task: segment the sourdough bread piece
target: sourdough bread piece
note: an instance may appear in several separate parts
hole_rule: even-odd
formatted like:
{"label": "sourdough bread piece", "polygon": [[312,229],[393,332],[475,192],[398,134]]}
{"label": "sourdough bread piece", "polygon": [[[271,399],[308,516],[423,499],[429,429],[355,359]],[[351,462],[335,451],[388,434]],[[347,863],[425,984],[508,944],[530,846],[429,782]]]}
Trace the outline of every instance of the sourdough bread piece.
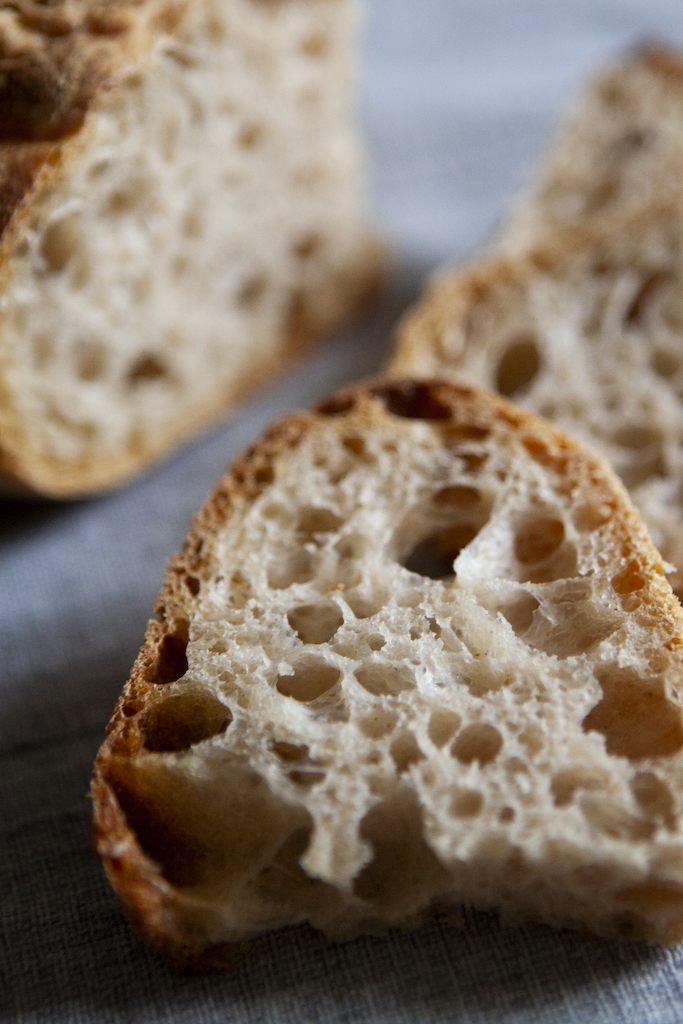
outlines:
{"label": "sourdough bread piece", "polygon": [[246,392],[278,372],[313,340],[355,311],[379,284],[381,249],[368,233],[361,146],[353,117],[357,22],[357,0],[82,0],[59,0],[53,4],[13,3],[0,9],[0,476],[16,488],[64,498],[118,485],[235,406]]}
{"label": "sourdough bread piece", "polygon": [[568,113],[529,187],[511,210],[495,243],[497,248],[508,253],[523,252],[549,236],[554,230],[617,214],[634,213],[652,203],[665,201],[680,190],[683,180],[683,57],[674,47],[663,43],[643,44],[591,80]]}
{"label": "sourdough bread piece", "polygon": [[545,245],[518,259],[490,258],[436,282],[399,328],[390,368],[393,373],[427,376],[443,373],[502,393],[592,445],[609,460],[629,490],[665,560],[676,568],[670,580],[679,597],[683,597],[683,196],[674,201],[588,228],[559,231]]}
{"label": "sourdough bread piece", "polygon": [[141,651],[97,759],[92,789],[97,852],[131,920],[146,939],[180,963],[217,963],[223,944],[305,920],[336,940],[363,931],[416,923],[435,904],[466,904],[651,942],[674,943],[683,938],[683,613],[666,580],[662,563],[624,489],[605,462],[549,424],[486,392],[452,383],[378,380],[349,388],[308,414],[295,415],[276,426],[230,469],[199,514],[182,553],[172,561]]}

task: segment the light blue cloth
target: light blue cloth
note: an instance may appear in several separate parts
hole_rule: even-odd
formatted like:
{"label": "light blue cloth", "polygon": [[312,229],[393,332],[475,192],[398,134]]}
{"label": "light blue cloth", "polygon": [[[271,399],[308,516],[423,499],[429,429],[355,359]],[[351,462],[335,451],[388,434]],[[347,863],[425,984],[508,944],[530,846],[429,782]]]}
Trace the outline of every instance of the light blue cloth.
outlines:
{"label": "light blue cloth", "polygon": [[390,296],[368,321],[314,353],[304,365],[255,400],[228,426],[120,494],[81,504],[59,506],[0,503],[0,1020],[72,1022],[233,1022],[257,1024],[405,1024],[457,1022],[570,1022],[574,1024],[674,1024],[683,1020],[681,952],[612,944],[533,926],[503,931],[492,916],[468,914],[464,931],[440,921],[412,933],[330,946],[305,928],[268,936],[256,942],[248,961],[233,975],[199,978],[176,976],[132,935],[91,853],[88,789],[91,765],[109,716],[138,648],[168,557],[179,548],[193,513],[231,458],[258,435],[267,422],[379,367],[387,351],[389,326],[416,294],[424,274],[440,262],[462,258],[486,239],[532,165],[558,115],[587,71],[641,35],[665,35],[683,45],[683,3],[673,0],[368,0],[367,55],[362,104],[372,161],[376,209],[397,247],[397,264]]}

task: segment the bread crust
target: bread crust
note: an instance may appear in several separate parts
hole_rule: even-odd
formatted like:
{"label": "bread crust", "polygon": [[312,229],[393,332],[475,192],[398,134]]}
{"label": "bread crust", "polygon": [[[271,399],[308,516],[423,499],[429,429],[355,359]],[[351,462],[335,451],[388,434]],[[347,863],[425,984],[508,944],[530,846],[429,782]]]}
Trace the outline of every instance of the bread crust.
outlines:
{"label": "bread crust", "polygon": [[27,1],[5,6],[0,15],[0,259],[7,259],[29,202],[36,201],[45,190],[51,188],[68,167],[69,145],[83,127],[86,115],[127,66],[140,60],[151,45],[155,28],[171,28],[182,16],[185,4],[172,2],[117,0],[107,3],[87,0],[84,4],[63,0],[48,6]]}
{"label": "bread crust", "polygon": [[[155,608],[158,618],[149,622],[144,643],[107,728],[107,737],[97,757],[92,785],[95,848],[133,926],[145,940],[181,967],[224,966],[234,951],[233,944],[222,941],[214,950],[205,921],[198,925],[199,913],[207,913],[164,877],[161,868],[143,849],[117,797],[117,778],[124,778],[127,765],[143,747],[139,721],[164,684],[181,676],[188,666],[184,653],[201,583],[217,570],[212,563],[212,541],[237,510],[253,502],[272,479],[274,463],[314,429],[321,418],[338,417],[341,432],[347,413],[373,430],[373,404],[378,399],[401,416],[447,420],[452,423],[515,432],[569,491],[588,478],[609,504],[614,543],[621,550],[624,564],[634,565],[647,581],[648,600],[657,611],[651,620],[663,647],[683,678],[683,610],[666,583],[662,562],[616,476],[602,459],[549,424],[494,395],[453,381],[379,378],[350,386],[319,405],[313,413],[297,413],[279,422],[234,462],[196,516],[181,553],[171,560]],[[654,934],[645,937],[657,942],[678,942],[683,934],[683,919],[668,935]]]}

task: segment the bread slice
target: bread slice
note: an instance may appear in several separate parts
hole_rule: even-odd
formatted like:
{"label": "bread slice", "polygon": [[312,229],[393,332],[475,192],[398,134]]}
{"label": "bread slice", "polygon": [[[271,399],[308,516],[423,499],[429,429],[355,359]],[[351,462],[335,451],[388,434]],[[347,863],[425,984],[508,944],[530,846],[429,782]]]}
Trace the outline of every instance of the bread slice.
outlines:
{"label": "bread slice", "polygon": [[121,483],[235,406],[246,392],[275,374],[314,339],[352,313],[378,285],[381,248],[369,233],[364,193],[364,159],[354,119],[357,0],[117,0],[6,5],[1,15],[0,147],[0,477],[16,488],[61,497],[87,493]]}
{"label": "bread slice", "polygon": [[361,931],[416,923],[434,904],[462,903],[652,942],[673,943],[683,939],[683,611],[666,581],[662,561],[620,483],[605,462],[549,424],[488,393],[453,383],[378,380],[351,387],[317,408],[278,423],[224,477],[198,516],[181,554],[172,561],[143,646],[97,759],[92,789],[97,852],[133,923],[148,940],[181,963],[216,963],[221,945],[304,920],[337,940]]}
{"label": "bread slice", "polygon": [[571,109],[531,183],[508,216],[495,245],[509,254],[529,249],[558,229],[617,214],[632,214],[654,202],[666,201],[681,189],[683,161],[683,56],[669,44],[653,43],[640,46],[591,80]]}
{"label": "bread slice", "polygon": [[443,373],[499,391],[594,446],[613,466],[629,490],[665,560],[676,568],[671,584],[681,598],[683,590],[683,196],[676,200],[591,228],[560,231],[544,245],[517,259],[491,258],[437,281],[400,328],[390,370],[397,374],[431,375]]}

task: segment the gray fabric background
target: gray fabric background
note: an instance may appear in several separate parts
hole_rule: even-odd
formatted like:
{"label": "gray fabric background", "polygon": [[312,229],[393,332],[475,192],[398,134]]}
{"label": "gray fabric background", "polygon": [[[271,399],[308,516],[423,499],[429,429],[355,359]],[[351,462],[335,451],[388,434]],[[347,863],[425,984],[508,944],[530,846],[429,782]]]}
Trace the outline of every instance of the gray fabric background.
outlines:
{"label": "gray fabric background", "polygon": [[683,953],[607,943],[538,927],[503,930],[491,916],[468,914],[463,931],[440,921],[413,933],[329,946],[306,928],[268,936],[255,943],[249,959],[232,975],[197,978],[175,975],[129,931],[91,853],[88,787],[91,764],[111,710],[139,646],[166,560],[181,544],[192,514],[228,461],[272,419],[378,367],[387,349],[389,325],[416,294],[424,274],[436,264],[468,254],[487,237],[539,152],[555,119],[587,70],[641,35],[667,35],[683,45],[683,4],[676,0],[369,0],[362,106],[372,157],[375,200],[380,220],[395,242],[397,258],[390,295],[370,319],[322,348],[278,386],[263,393],[227,426],[125,491],[92,502],[59,506],[0,503],[0,1021],[232,1021],[265,1024],[417,1022],[680,1022],[683,1018]]}

